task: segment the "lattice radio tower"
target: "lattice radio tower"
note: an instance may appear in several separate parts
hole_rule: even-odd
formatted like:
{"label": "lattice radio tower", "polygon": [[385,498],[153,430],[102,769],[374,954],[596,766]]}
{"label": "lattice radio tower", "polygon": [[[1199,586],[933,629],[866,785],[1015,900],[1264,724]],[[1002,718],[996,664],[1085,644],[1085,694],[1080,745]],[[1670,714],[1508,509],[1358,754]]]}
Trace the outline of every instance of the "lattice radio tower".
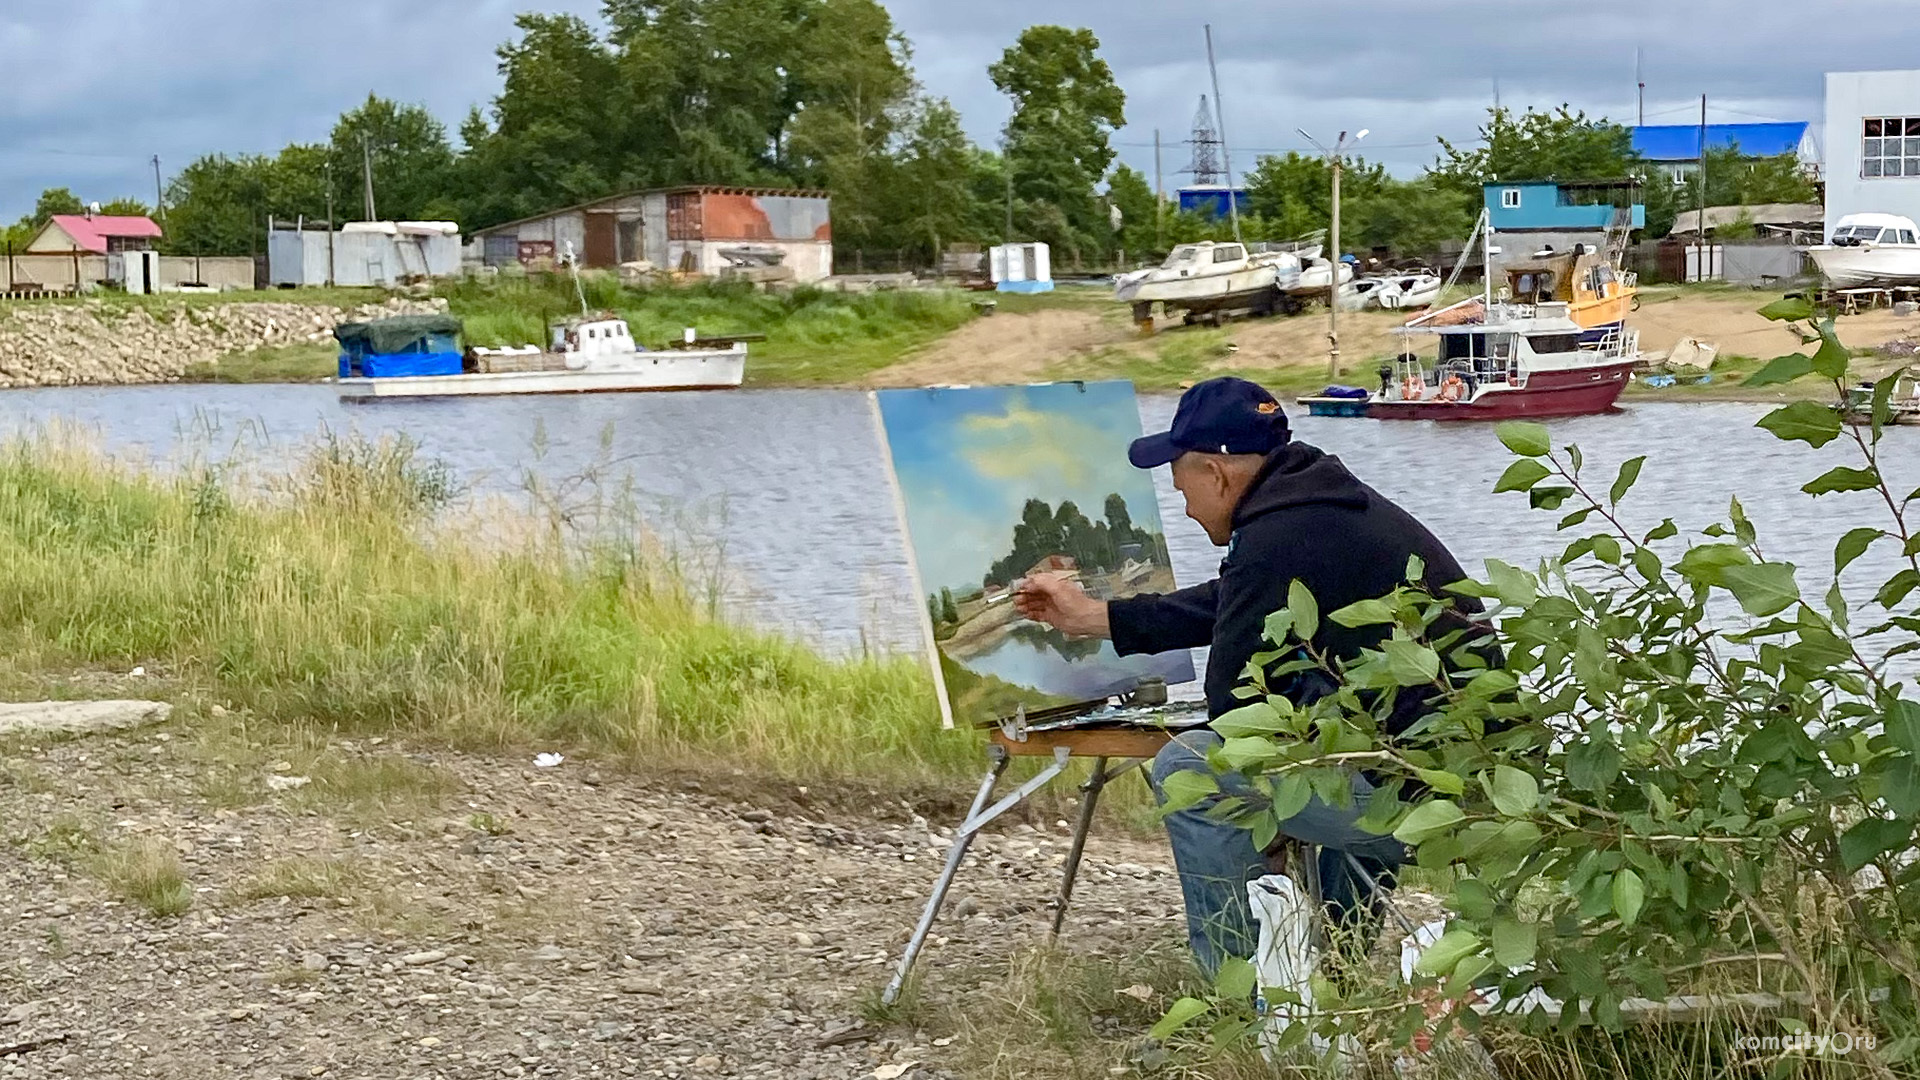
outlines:
{"label": "lattice radio tower", "polygon": [[1212,185],[1222,183],[1224,172],[1222,164],[1222,141],[1217,132],[1214,117],[1207,96],[1202,94],[1194,120],[1191,139],[1193,157],[1187,172],[1191,173],[1194,185]]}

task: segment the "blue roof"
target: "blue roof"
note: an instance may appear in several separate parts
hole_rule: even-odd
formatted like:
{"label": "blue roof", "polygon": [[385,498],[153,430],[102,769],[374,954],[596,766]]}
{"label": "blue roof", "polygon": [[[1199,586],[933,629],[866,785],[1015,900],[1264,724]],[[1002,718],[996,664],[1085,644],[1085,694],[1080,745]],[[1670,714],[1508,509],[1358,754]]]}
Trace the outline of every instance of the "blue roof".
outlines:
{"label": "blue roof", "polygon": [[[1706,126],[1707,146],[1712,149],[1724,149],[1737,145],[1742,153],[1752,156],[1771,156],[1788,153],[1797,153],[1809,127],[1808,122],[1780,122],[1770,123],[1710,124]],[[1697,159],[1700,152],[1700,127],[1696,124],[1646,125],[1631,128],[1633,150],[1643,158],[1654,161],[1681,161]]]}

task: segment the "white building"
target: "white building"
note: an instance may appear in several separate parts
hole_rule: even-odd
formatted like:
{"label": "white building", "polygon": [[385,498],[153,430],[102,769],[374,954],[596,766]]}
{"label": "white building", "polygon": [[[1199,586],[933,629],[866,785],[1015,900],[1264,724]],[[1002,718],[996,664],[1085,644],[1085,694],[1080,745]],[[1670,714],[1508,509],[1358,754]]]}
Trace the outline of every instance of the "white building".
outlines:
{"label": "white building", "polygon": [[1826,168],[1825,226],[1829,236],[1839,218],[1851,213],[1884,212],[1920,220],[1920,70],[1827,73],[1825,126]]}

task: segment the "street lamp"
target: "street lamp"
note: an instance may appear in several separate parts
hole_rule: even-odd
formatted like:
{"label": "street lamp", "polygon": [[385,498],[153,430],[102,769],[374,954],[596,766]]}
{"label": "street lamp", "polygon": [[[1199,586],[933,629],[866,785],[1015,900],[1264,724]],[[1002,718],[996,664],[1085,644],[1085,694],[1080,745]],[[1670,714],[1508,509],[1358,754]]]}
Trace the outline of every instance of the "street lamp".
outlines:
{"label": "street lamp", "polygon": [[1341,186],[1344,153],[1369,135],[1369,129],[1360,129],[1349,141],[1348,132],[1341,130],[1333,148],[1329,150],[1303,129],[1295,128],[1298,133],[1326,156],[1331,168],[1331,214],[1328,306],[1329,310],[1329,380],[1337,380],[1339,376],[1339,345],[1337,323],[1338,285],[1338,273],[1341,263],[1340,226]]}

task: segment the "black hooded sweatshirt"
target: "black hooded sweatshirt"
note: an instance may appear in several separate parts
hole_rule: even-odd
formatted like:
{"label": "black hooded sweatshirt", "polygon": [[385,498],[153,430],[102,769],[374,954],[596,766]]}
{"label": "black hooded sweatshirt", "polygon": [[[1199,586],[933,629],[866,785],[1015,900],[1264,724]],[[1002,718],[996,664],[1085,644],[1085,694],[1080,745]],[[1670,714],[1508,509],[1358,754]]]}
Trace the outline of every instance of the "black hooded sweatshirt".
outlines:
{"label": "black hooded sweatshirt", "polygon": [[[1418,555],[1425,563],[1424,584],[1435,596],[1449,597],[1462,617],[1484,610],[1475,598],[1450,596],[1444,589],[1468,577],[1440,541],[1408,513],[1360,481],[1337,458],[1306,444],[1290,443],[1271,453],[1232,517],[1233,532],[1217,580],[1164,595],[1145,595],[1109,602],[1112,645],[1122,655],[1211,646],[1205,688],[1209,714],[1215,718],[1245,703],[1233,695],[1253,655],[1274,647],[1263,638],[1266,618],[1286,605],[1290,582],[1297,579],[1311,591],[1323,616],[1313,645],[1334,658],[1351,659],[1363,648],[1376,646],[1390,631],[1386,626],[1343,628],[1324,616],[1357,601],[1382,597],[1403,583],[1410,555]],[[1330,687],[1324,677],[1273,688],[1300,705],[1323,695]],[[1420,716],[1419,700],[1408,694],[1387,725],[1395,735]]]}

